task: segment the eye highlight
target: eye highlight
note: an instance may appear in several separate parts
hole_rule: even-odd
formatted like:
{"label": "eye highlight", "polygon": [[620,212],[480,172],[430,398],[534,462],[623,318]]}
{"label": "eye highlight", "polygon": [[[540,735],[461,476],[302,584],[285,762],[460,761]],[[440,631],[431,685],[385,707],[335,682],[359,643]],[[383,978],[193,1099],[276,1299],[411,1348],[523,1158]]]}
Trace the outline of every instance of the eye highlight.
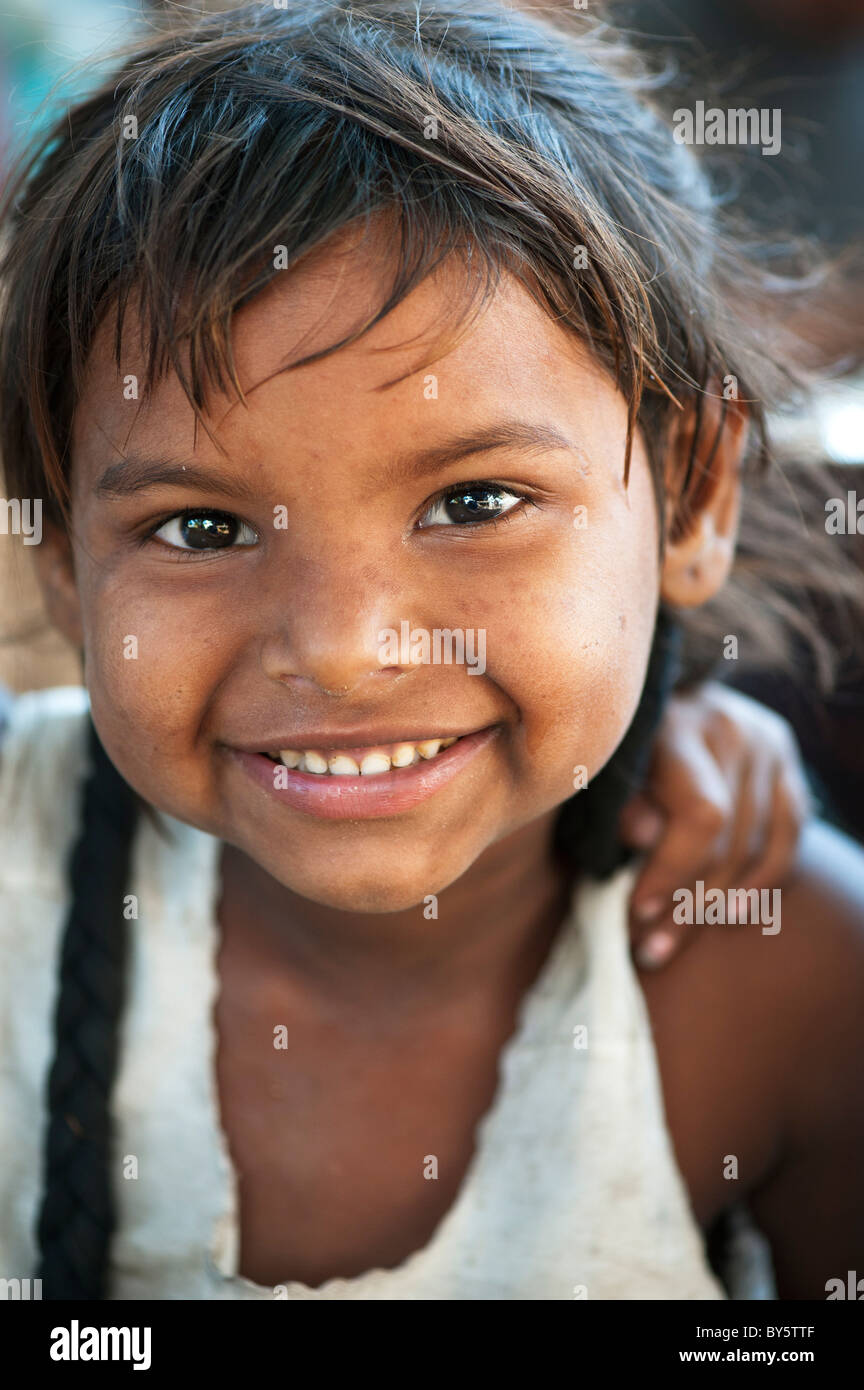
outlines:
{"label": "eye highlight", "polygon": [[178,513],[163,522],[149,534],[149,539],[157,539],[171,548],[187,552],[210,552],[254,545],[258,542],[258,535],[250,525],[229,513],[206,509]]}
{"label": "eye highlight", "polygon": [[465,527],[494,521],[505,516],[521,503],[531,500],[525,496],[494,482],[485,481],[462,484],[449,489],[429,505],[417,525],[422,528],[441,525]]}

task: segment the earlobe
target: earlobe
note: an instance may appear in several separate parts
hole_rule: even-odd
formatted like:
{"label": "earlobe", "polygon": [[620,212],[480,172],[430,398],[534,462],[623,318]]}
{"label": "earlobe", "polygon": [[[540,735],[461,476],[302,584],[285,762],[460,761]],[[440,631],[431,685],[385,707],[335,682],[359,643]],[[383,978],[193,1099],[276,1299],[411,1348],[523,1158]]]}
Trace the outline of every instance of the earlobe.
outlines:
{"label": "earlobe", "polygon": [[690,507],[675,489],[675,480],[682,476],[682,456],[694,446],[692,419],[678,430],[670,466],[669,513],[661,582],[662,600],[676,607],[696,607],[708,601],[722,588],[731,571],[737,537],[741,495],[740,472],[747,445],[749,414],[742,404],[707,395],[703,409],[703,420],[696,446],[693,473],[699,481]]}
{"label": "earlobe", "polygon": [[83,646],[83,636],[80,606],[71,542],[67,530],[53,522],[45,522],[42,541],[35,553],[37,576],[48,616],[53,626],[78,650]]}
{"label": "earlobe", "polygon": [[664,563],[660,594],[665,602],[680,607],[697,607],[710,600],[722,587],[730,574],[735,552],[735,536],[717,532],[712,515],[703,513],[692,531],[679,542],[668,546]]}

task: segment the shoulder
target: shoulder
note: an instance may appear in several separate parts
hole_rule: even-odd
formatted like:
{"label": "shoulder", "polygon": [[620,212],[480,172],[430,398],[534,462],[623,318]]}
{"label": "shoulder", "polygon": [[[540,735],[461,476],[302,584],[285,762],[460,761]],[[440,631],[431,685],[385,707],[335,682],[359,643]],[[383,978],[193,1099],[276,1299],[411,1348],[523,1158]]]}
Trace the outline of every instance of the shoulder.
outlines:
{"label": "shoulder", "polygon": [[864,918],[864,848],[840,832],[822,822],[814,822],[804,830],[794,873],[783,892],[784,914],[798,934],[801,943],[819,941],[817,932],[806,933],[806,928],[817,926],[823,920],[837,940],[841,941],[857,955],[862,946],[862,922]]}
{"label": "shoulder", "polygon": [[51,731],[82,725],[89,712],[89,698],[87,690],[80,686],[58,686],[16,693],[0,683],[0,751],[38,726],[44,727],[49,738]]}
{"label": "shoulder", "polygon": [[814,826],[802,844],[798,875],[784,895],[785,953],[781,978],[765,988],[779,1021],[781,1044],[785,1050],[784,1086],[778,1092],[783,1138],[779,1162],[754,1194],[753,1212],[771,1238],[781,1296],[822,1298],[841,1278],[845,1289],[847,1271],[859,1268],[864,1230],[864,1102],[860,1082],[864,1060],[864,852],[843,836],[823,826]]}
{"label": "shoulder", "polygon": [[777,954],[777,969],[772,972],[765,960],[757,977],[763,996],[770,1004],[787,1061],[785,1094],[789,1123],[815,1128],[820,1123],[831,1124],[853,1099],[860,1113],[860,1076],[864,1052],[864,848],[825,824],[815,823],[804,833],[794,876],[782,891],[782,948]]}
{"label": "shoulder", "polygon": [[820,1076],[828,1062],[836,1069],[860,1067],[861,1053],[848,1056],[847,1045],[856,1037],[861,1047],[864,1041],[864,849],[837,830],[815,821],[803,834],[795,869],[787,884],[774,891],[777,904],[777,934],[758,940],[761,928],[741,926],[744,942],[740,962],[728,951],[724,976],[729,994],[734,988],[739,963],[750,972],[752,983],[748,1007],[769,1009],[779,1049],[783,1051],[789,1103],[806,1093],[808,1075]]}
{"label": "shoulder", "polygon": [[57,686],[17,694],[0,685],[0,768],[6,771],[18,754],[37,753],[40,747],[57,753],[64,744],[75,741],[85,726],[89,712],[89,698],[87,690],[80,686]]}
{"label": "shoulder", "polygon": [[763,890],[759,905],[751,898],[749,918],[732,924],[722,920],[694,927],[694,942],[668,969],[641,979],[657,1033],[669,1039],[685,1026],[693,1046],[739,1059],[754,1084],[763,1073],[780,1097],[804,1086],[805,1074],[833,1052],[840,1054],[852,1028],[864,1042],[864,849],[826,824],[814,822],[804,832],[793,872],[781,887]]}
{"label": "shoulder", "polygon": [[84,687],[68,686],[23,693],[3,700],[3,732],[0,741],[0,880],[7,885],[43,875],[46,888],[51,888],[77,819],[81,783],[86,771],[89,700]]}
{"label": "shoulder", "polygon": [[781,1297],[824,1297],[826,1281],[854,1265],[854,1241],[864,1227],[864,1192],[859,1179],[864,1160],[864,1111],[860,1087],[864,1044],[864,852],[858,845],[828,826],[815,822],[804,832],[794,872],[769,903],[774,921],[696,926],[693,944],[666,970],[642,982],[654,1028],[671,1135],[698,1215],[706,1223],[739,1196],[748,1196],[758,1222],[771,1242]]}

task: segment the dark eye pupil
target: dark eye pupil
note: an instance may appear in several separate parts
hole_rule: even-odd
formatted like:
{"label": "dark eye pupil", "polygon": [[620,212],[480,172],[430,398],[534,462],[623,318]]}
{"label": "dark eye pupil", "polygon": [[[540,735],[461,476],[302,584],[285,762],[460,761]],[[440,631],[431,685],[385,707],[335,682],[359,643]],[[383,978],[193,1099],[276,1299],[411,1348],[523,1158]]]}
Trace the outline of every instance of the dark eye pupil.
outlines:
{"label": "dark eye pupil", "polygon": [[475,521],[481,521],[491,516],[497,515],[504,501],[505,494],[502,489],[490,487],[475,487],[463,489],[450,495],[445,502],[445,507],[450,520],[455,523],[469,523]]}
{"label": "dark eye pupil", "polygon": [[226,547],[236,540],[238,525],[235,519],[216,513],[185,516],[181,523],[181,531],[185,544],[193,548],[205,549]]}

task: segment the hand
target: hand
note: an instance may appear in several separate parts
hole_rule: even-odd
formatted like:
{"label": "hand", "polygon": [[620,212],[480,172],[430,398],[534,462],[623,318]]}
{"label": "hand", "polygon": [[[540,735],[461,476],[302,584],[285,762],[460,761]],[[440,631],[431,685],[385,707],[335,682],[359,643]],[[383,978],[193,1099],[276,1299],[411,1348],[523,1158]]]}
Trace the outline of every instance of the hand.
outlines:
{"label": "hand", "polygon": [[801,830],[812,811],[797,743],[789,724],[780,716],[733,689],[711,681],[690,694],[671,698],[658,736],[645,789],[627,803],[621,815],[620,832],[627,846],[649,852],[630,898],[630,933],[637,965],[655,969],[672,959],[692,936],[693,928],[672,922],[673,892],[703,879],[707,887],[757,889],[780,887],[794,860]]}

